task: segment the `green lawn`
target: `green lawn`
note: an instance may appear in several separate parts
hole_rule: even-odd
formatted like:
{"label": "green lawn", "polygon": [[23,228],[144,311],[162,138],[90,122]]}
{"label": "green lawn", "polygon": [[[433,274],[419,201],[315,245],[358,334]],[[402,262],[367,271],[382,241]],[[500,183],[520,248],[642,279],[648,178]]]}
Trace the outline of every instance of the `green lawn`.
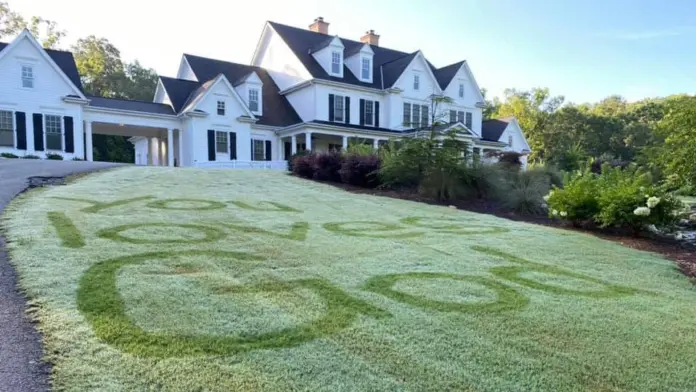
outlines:
{"label": "green lawn", "polygon": [[32,301],[53,367],[53,383],[58,390],[274,391],[300,390],[317,391],[696,391],[696,288],[667,260],[586,235],[418,203],[346,193],[332,187],[270,172],[132,167],[84,177],[69,185],[30,193],[12,203],[2,223],[8,237],[11,258]]}

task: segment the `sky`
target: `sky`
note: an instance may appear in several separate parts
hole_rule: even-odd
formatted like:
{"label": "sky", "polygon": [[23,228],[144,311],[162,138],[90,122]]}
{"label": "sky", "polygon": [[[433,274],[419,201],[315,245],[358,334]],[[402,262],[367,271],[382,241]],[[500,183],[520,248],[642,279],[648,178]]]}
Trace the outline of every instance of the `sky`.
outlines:
{"label": "sky", "polygon": [[501,96],[506,88],[528,89],[535,87],[548,87],[553,95],[563,95],[570,103],[594,102],[613,94],[620,94],[630,101],[679,93],[693,94],[696,88],[696,0],[442,0],[362,0],[338,1],[316,0],[257,0],[241,2],[236,0],[198,0],[185,2],[153,0],[88,1],[83,0],[5,0],[13,10],[27,17],[35,15],[54,21],[68,33],[59,47],[67,49],[79,38],[91,35],[107,38],[120,49],[124,60],[137,60],[165,76],[175,76],[182,54],[187,53],[240,63],[249,63],[264,25],[269,20],[305,29],[319,15],[330,23],[329,33],[356,40],[368,29],[376,30],[382,46],[409,52],[420,49],[437,68],[466,59],[480,87],[488,89],[488,97]]}

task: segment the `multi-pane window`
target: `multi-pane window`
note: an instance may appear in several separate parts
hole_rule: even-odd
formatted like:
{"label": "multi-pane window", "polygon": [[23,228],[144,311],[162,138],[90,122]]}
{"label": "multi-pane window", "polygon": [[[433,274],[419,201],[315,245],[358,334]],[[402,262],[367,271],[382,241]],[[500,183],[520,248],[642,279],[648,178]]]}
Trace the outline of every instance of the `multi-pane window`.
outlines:
{"label": "multi-pane window", "polygon": [[413,89],[415,90],[419,90],[420,84],[420,76],[417,74],[415,74],[413,80]]}
{"label": "multi-pane window", "polygon": [[363,80],[369,80],[370,78],[371,66],[371,62],[369,58],[362,58],[361,63],[361,75]]}
{"label": "multi-pane window", "polygon": [[468,129],[472,129],[472,113],[470,112],[466,112],[466,119],[465,124]]}
{"label": "multi-pane window", "polygon": [[341,60],[341,56],[340,52],[334,51],[332,53],[331,70],[332,74],[338,75],[340,74]]}
{"label": "multi-pane window", "polygon": [[0,111],[0,146],[5,146],[14,147],[14,135],[13,112],[11,111]]}
{"label": "multi-pane window", "polygon": [[259,108],[259,90],[257,89],[250,89],[249,92],[249,110],[253,112],[258,112]]}
{"label": "multi-pane window", "polygon": [[459,91],[458,93],[460,98],[463,98],[464,96],[464,84],[459,84]]}
{"label": "multi-pane window", "polygon": [[453,110],[450,110],[449,113],[449,123],[453,123],[457,122],[457,111]]}
{"label": "multi-pane window", "polygon": [[57,115],[45,115],[45,127],[46,149],[51,150],[62,150],[62,117]]}
{"label": "multi-pane window", "polygon": [[22,87],[27,88],[33,88],[34,86],[34,77],[33,66],[24,65],[21,67]]}
{"label": "multi-pane window", "polygon": [[413,127],[415,128],[419,128],[420,126],[420,105],[414,104],[412,106],[412,117],[411,122]]}
{"label": "multi-pane window", "polygon": [[334,121],[337,122],[343,122],[344,120],[344,97],[340,95],[334,95],[334,109],[333,107],[334,115]]}
{"label": "multi-pane window", "polygon": [[217,114],[223,116],[225,115],[226,106],[225,101],[217,101]]}
{"label": "multi-pane window", "polygon": [[229,147],[228,134],[227,132],[223,132],[217,131],[216,134],[216,152],[225,154],[229,152],[228,147]]}
{"label": "multi-pane window", "polygon": [[427,127],[428,125],[429,120],[428,115],[429,115],[428,111],[429,109],[428,105],[421,105],[421,118],[420,122],[422,127]]}
{"label": "multi-pane window", "polygon": [[252,160],[255,161],[262,161],[266,160],[265,157],[265,141],[263,140],[259,140],[253,139],[252,142]]}
{"label": "multi-pane window", "polygon": [[464,117],[464,112],[462,111],[458,111],[457,114],[457,122],[463,123],[465,122]]}
{"label": "multi-pane window", "polygon": [[365,125],[370,125],[370,126],[374,125],[374,101],[365,101],[365,106],[364,111],[365,115],[364,122]]}
{"label": "multi-pane window", "polygon": [[409,103],[404,103],[403,106],[403,120],[402,125],[405,126],[410,126],[411,122],[411,104]]}

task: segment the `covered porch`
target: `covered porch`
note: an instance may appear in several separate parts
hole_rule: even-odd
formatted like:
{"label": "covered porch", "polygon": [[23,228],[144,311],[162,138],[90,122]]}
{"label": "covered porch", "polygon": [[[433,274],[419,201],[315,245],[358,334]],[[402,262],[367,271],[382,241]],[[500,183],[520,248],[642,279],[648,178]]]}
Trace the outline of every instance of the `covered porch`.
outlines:
{"label": "covered porch", "polygon": [[315,127],[304,124],[305,126],[292,129],[287,129],[279,131],[279,137],[282,148],[281,153],[282,159],[287,160],[293,155],[301,151],[345,151],[351,146],[357,144],[368,145],[376,150],[382,145],[388,142],[391,137],[398,136],[390,132],[383,132],[377,131],[373,132],[356,130],[346,130],[339,127]]}

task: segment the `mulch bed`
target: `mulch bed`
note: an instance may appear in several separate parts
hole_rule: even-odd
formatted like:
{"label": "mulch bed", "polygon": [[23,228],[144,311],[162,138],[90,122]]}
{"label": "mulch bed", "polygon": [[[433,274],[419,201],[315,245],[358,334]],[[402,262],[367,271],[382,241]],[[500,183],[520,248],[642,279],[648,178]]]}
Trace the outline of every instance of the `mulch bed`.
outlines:
{"label": "mulch bed", "polygon": [[617,232],[613,232],[596,228],[579,228],[571,226],[566,223],[543,216],[529,216],[501,210],[496,203],[482,200],[469,200],[443,203],[436,200],[424,197],[413,191],[403,191],[372,189],[367,189],[341,183],[324,183],[353,193],[373,195],[445,206],[453,206],[459,209],[473,212],[493,215],[501,218],[581,232],[592,234],[600,238],[615,242],[630,248],[659,254],[666,258],[675,262],[682,273],[691,278],[696,279],[696,247],[654,236],[648,236],[644,235],[638,236]]}

